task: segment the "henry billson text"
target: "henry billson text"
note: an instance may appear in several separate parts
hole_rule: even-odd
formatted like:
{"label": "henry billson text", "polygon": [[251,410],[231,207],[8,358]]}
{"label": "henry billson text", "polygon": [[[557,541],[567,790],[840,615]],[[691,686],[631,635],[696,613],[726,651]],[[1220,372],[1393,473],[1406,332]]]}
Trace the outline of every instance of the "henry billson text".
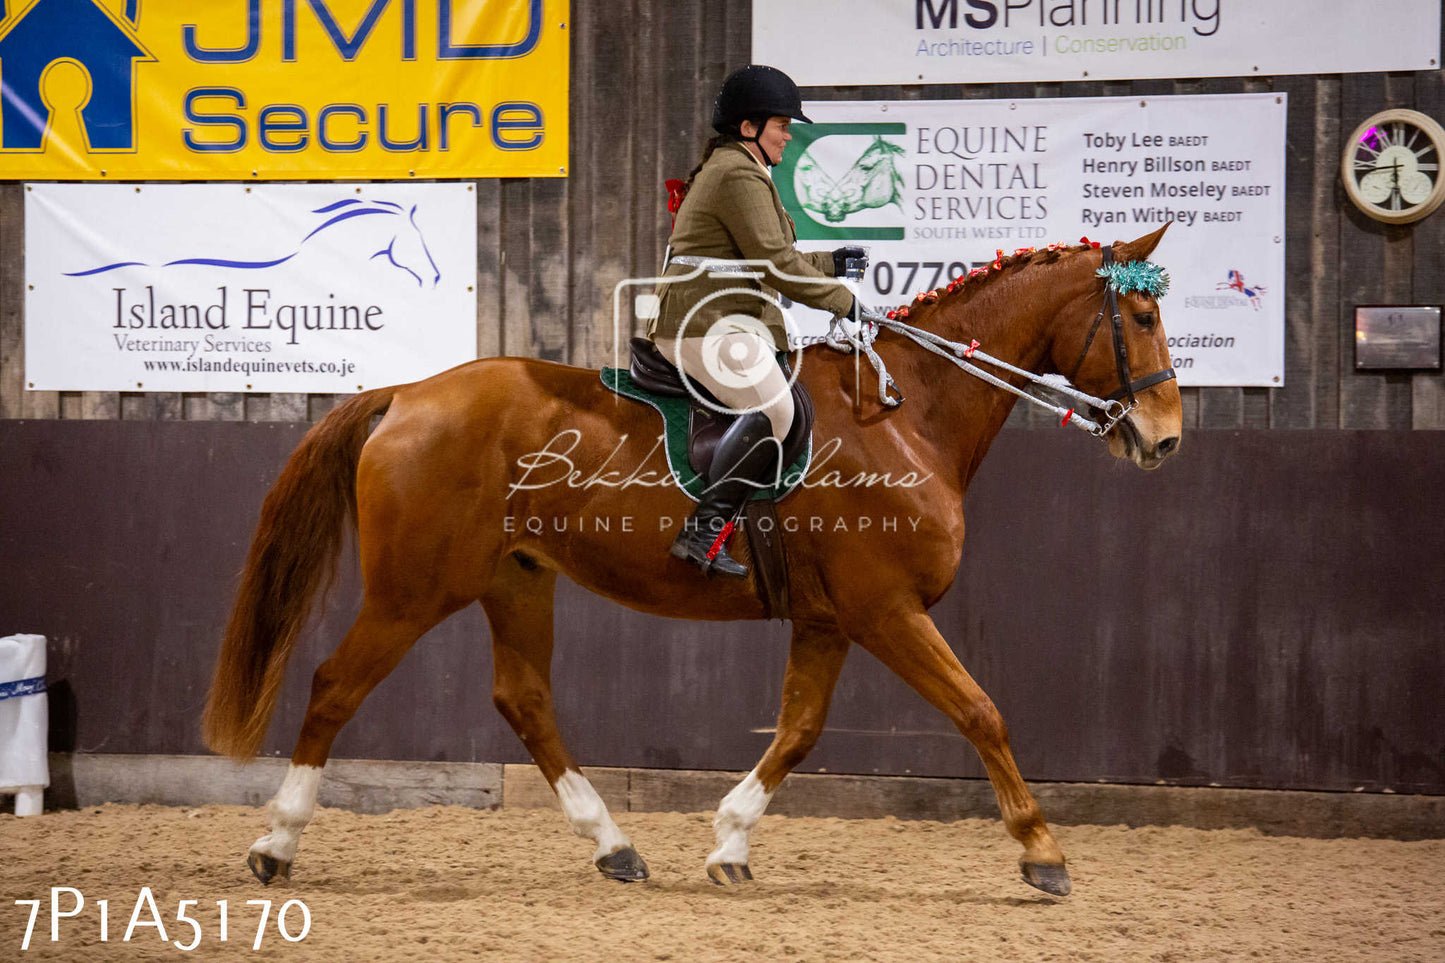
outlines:
{"label": "henry billson text", "polygon": [[[115,328],[125,330],[170,331],[270,331],[287,344],[297,345],[303,332],[375,332],[384,328],[383,309],[377,305],[357,305],[336,302],[333,293],[324,304],[274,303],[270,288],[244,288],[241,296],[233,298],[227,286],[219,286],[216,300],[208,303],[158,303],[154,286],[148,284],[142,292],[133,292],[123,287],[115,288]],[[246,347],[244,342],[226,342],[228,350],[271,351],[270,342],[264,347]]]}

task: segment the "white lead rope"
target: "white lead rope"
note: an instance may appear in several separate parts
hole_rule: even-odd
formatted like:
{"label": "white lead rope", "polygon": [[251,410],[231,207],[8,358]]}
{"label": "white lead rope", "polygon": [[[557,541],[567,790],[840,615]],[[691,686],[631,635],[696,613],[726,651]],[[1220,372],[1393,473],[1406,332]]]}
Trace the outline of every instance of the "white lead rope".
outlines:
{"label": "white lead rope", "polygon": [[[857,333],[848,332],[841,323],[842,318],[835,318],[825,342],[831,347],[846,353],[859,352],[865,355],[878,373],[880,402],[889,407],[896,407],[904,398],[873,347],[878,331],[885,327],[900,334],[929,351],[946,359],[974,377],[1061,416],[1062,424],[1072,424],[1100,438],[1114,427],[1131,410],[1121,402],[1101,399],[1081,391],[1063,379],[1051,380],[1017,367],[978,350],[978,343],[964,344],[947,340],[931,332],[865,310]],[[971,359],[997,367],[1104,413],[1103,424],[1078,413],[1077,409],[1055,405],[980,368],[964,359]],[[898,392],[899,398],[890,398],[889,389]]]}

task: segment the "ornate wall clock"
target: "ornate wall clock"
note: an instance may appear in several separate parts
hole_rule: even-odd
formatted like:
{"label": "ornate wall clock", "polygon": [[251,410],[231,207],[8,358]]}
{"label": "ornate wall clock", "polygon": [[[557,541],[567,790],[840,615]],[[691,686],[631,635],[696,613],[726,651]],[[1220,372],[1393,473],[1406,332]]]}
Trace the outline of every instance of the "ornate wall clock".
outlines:
{"label": "ornate wall clock", "polygon": [[1445,153],[1445,130],[1435,120],[1419,112],[1403,109],[1392,109],[1378,113],[1364,121],[1347,140],[1341,170],[1344,186],[1352,202],[1371,218],[1387,223],[1402,224],[1419,220],[1430,214],[1445,200],[1445,182],[1441,170],[1441,160]]}

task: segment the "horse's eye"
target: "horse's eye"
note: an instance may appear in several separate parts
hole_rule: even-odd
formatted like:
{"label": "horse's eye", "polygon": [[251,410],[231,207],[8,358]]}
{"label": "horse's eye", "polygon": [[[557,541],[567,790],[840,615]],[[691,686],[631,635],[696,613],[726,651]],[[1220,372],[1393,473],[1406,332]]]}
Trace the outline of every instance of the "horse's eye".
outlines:
{"label": "horse's eye", "polygon": [[1146,329],[1152,328],[1156,322],[1156,317],[1154,312],[1135,312],[1133,316],[1134,321]]}

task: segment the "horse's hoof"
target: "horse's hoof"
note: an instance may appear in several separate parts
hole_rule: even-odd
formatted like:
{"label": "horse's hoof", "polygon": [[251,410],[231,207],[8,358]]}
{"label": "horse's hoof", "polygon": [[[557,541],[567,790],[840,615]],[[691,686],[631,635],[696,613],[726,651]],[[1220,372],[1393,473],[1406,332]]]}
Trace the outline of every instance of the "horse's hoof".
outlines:
{"label": "horse's hoof", "polygon": [[1022,877],[1027,883],[1045,892],[1055,896],[1068,896],[1071,891],[1071,881],[1067,870],[1063,864],[1021,862]]}
{"label": "horse's hoof", "polygon": [[707,865],[707,872],[714,885],[732,885],[754,880],[747,863],[719,863]]}
{"label": "horse's hoof", "polygon": [[257,852],[248,853],[247,864],[258,880],[267,885],[278,875],[289,880],[291,871],[291,863],[280,861],[266,854]]}
{"label": "horse's hoof", "polygon": [[649,875],[646,863],[633,847],[629,846],[597,859],[595,864],[601,873],[608,878],[623,882],[645,881]]}

